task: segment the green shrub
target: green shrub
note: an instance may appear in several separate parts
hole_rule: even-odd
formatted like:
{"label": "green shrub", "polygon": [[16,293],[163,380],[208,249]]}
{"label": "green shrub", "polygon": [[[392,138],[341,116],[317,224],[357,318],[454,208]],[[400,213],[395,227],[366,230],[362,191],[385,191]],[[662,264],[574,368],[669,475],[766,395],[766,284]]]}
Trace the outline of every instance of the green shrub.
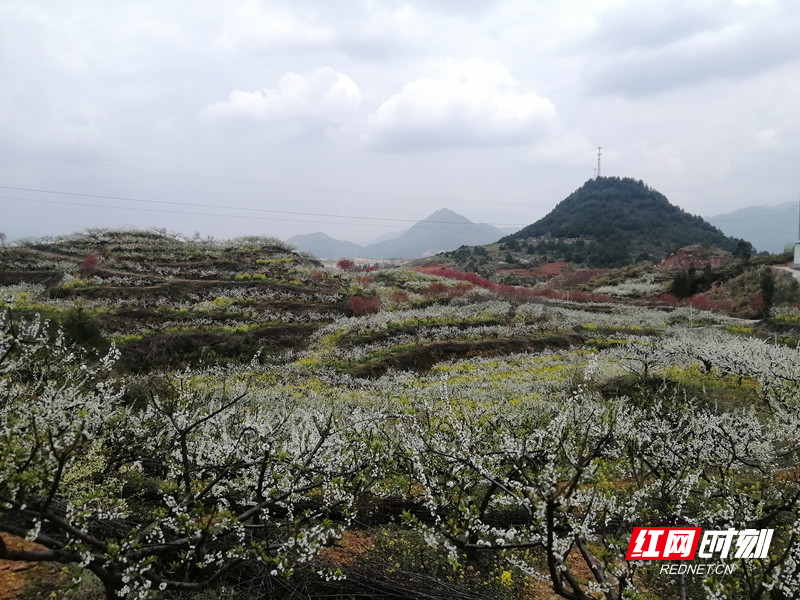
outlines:
{"label": "green shrub", "polygon": [[78,345],[91,352],[96,353],[107,348],[108,344],[107,340],[103,337],[101,328],[97,318],[85,310],[84,306],[78,305],[67,311],[61,320],[60,325],[64,333],[66,340],[70,343]]}

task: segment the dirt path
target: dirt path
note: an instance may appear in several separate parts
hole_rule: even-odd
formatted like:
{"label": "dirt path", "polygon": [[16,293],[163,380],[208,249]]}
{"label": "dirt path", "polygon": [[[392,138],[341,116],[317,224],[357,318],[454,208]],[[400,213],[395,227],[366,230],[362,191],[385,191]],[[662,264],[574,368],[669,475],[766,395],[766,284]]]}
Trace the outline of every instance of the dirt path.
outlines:
{"label": "dirt path", "polygon": [[800,270],[791,267],[785,266],[776,266],[772,268],[783,271],[788,272],[797,280],[800,281]]}

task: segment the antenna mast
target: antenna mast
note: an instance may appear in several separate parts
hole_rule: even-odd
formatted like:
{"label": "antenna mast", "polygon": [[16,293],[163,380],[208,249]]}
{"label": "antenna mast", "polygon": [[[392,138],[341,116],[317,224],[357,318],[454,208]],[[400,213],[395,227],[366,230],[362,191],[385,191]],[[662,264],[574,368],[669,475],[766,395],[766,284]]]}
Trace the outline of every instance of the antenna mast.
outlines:
{"label": "antenna mast", "polygon": [[597,158],[596,178],[599,178],[601,175],[601,147],[597,146],[597,151],[598,149]]}

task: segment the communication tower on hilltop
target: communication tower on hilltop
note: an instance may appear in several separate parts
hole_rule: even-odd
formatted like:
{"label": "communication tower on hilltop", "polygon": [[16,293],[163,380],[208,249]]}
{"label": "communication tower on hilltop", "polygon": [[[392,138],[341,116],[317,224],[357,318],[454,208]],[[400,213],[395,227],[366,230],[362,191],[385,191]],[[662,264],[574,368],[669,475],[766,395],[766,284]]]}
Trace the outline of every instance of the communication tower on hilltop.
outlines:
{"label": "communication tower on hilltop", "polygon": [[599,178],[601,175],[601,148],[599,145],[597,148],[598,152],[597,153],[597,163],[596,174],[596,178]]}

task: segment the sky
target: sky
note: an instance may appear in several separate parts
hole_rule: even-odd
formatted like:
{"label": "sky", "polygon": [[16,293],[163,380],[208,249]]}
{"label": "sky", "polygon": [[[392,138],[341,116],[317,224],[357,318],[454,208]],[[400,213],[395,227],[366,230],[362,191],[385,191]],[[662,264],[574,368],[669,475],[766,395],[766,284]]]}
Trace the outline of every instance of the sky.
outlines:
{"label": "sky", "polygon": [[9,239],[69,233],[92,227],[162,228],[189,236],[228,238],[246,235],[290,236],[319,231],[359,243],[405,228],[444,207],[475,221],[513,229],[535,222],[594,175],[601,146],[601,174],[641,179],[692,214],[717,215],[747,206],[779,204],[800,199],[800,3],[795,0],[145,0],[121,3],[104,0],[0,0],[0,229]]}

